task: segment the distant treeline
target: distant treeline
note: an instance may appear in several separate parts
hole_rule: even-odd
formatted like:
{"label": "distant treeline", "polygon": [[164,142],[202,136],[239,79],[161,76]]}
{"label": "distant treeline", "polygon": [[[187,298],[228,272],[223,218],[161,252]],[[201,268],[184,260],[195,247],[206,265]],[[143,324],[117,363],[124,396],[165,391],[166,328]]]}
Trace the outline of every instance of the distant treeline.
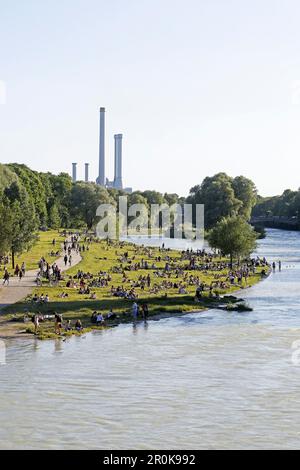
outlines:
{"label": "distant treeline", "polygon": [[[126,193],[113,189],[106,189],[93,183],[78,182],[74,183],[69,175],[63,172],[58,175],[34,171],[21,164],[0,165],[0,256],[8,251],[14,253],[21,252],[33,243],[35,230],[43,228],[93,228],[97,222],[96,209],[101,204],[108,203],[117,205],[118,197]],[[181,197],[177,194],[161,193],[153,190],[143,191],[138,191],[128,194],[128,204],[145,204],[149,209],[152,204],[161,204],[166,203],[170,205],[177,203],[205,204],[205,228],[210,229],[224,217],[240,216],[248,221],[257,200],[257,193],[254,183],[241,175],[233,179],[224,173],[220,173],[212,177],[205,178],[201,184],[193,187],[187,197]],[[255,211],[261,203],[261,198],[258,198],[259,203],[255,208]]]}
{"label": "distant treeline", "polygon": [[278,196],[270,197],[265,197],[265,198],[258,196],[256,205],[254,207],[252,213],[253,217],[277,217],[292,218],[296,218],[300,221],[300,190],[294,191],[288,189],[284,191],[282,195]]}

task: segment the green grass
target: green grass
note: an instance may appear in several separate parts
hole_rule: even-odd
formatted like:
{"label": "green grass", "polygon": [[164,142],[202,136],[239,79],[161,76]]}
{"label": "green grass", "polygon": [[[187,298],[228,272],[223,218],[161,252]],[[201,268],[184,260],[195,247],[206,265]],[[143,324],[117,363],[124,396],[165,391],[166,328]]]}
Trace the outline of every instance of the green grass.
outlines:
{"label": "green grass", "polygon": [[[127,251],[130,258],[134,264],[142,259],[147,260],[150,265],[153,261],[157,267],[163,269],[165,265],[165,260],[156,261],[155,257],[168,255],[178,266],[187,267],[188,261],[180,261],[181,252],[173,250],[161,253],[157,248],[152,248],[152,257],[150,261],[141,248],[128,243],[120,247],[116,241],[111,247],[104,241],[91,243],[89,251],[82,252],[82,262],[73,267],[64,274],[64,280],[60,282],[59,287],[50,287],[46,284],[39,288],[34,289],[33,293],[49,295],[51,301],[47,304],[36,304],[27,299],[5,309],[6,315],[13,315],[21,319],[25,311],[47,313],[59,312],[63,314],[64,319],[69,319],[73,321],[80,318],[85,328],[89,328],[92,326],[90,321],[91,313],[95,310],[105,313],[112,309],[119,317],[119,321],[127,321],[132,320],[130,313],[132,301],[111,296],[111,285],[117,286],[122,285],[127,288],[141,276],[150,273],[151,279],[151,288],[156,283],[161,283],[164,278],[156,278],[152,270],[125,271],[128,278],[126,283],[122,284],[122,274],[112,272],[113,268],[119,265],[121,254]],[[161,290],[158,294],[151,293],[146,286],[144,291],[140,288],[135,288],[138,298],[138,303],[147,302],[149,309],[149,315],[155,315],[159,313],[174,314],[204,309],[216,305],[221,301],[210,298],[207,291],[200,303],[195,303],[194,298],[196,286],[186,286],[187,294],[181,296],[176,289]],[[96,300],[92,300],[86,295],[79,294],[77,289],[66,288],[66,283],[69,277],[75,275],[79,269],[85,272],[89,272],[96,276],[101,271],[108,272],[112,278],[109,287],[91,288],[91,292],[96,292]],[[42,256],[49,260],[49,253],[52,249],[52,239],[57,238],[57,248],[63,239],[58,237],[58,232],[43,232],[35,246],[19,260],[25,260],[27,267],[35,265]],[[213,290],[220,295],[230,294],[242,288],[249,287],[258,282],[261,278],[260,272],[262,268],[257,268],[257,273],[249,277],[246,285],[244,279],[242,285],[236,286],[229,286],[225,290],[215,289]],[[215,271],[185,271],[190,275],[199,276],[201,281],[208,285],[215,280]],[[46,335],[52,335],[54,327],[52,323],[42,326],[40,336]],[[183,281],[181,277],[177,278],[173,271],[168,281],[175,282]],[[216,272],[225,281],[228,273],[226,268],[225,270]],[[68,292],[68,297],[63,299],[58,296],[63,292]],[[123,267],[130,266],[124,262]]]}
{"label": "green grass", "polygon": [[[26,270],[38,269],[38,263],[42,256],[47,260],[55,261],[56,257],[49,257],[52,250],[55,252],[61,249],[61,244],[65,238],[59,234],[57,230],[53,231],[41,232],[38,233],[38,239],[32,248],[28,251],[20,255],[15,258],[15,265],[18,264],[21,266],[22,262],[25,262]],[[56,245],[52,247],[52,240],[56,238]]]}

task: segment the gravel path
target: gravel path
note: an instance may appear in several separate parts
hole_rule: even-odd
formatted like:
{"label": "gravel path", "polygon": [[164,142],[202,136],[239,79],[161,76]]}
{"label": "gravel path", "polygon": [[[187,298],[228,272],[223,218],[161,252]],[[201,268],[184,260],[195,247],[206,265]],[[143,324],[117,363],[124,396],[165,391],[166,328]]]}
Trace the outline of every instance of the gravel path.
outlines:
{"label": "gravel path", "polygon": [[[4,280],[0,279],[0,313],[3,308],[7,306],[15,303],[21,300],[31,293],[34,288],[37,287],[36,282],[35,282],[39,269],[27,271],[25,277],[23,277],[21,281],[15,277],[10,278],[9,286],[2,286],[3,281]],[[65,267],[64,258],[64,252],[63,255],[54,261],[59,267],[62,271],[66,271],[70,268],[69,264]],[[79,253],[78,255],[75,250],[72,250],[72,267],[78,264],[82,259]]]}

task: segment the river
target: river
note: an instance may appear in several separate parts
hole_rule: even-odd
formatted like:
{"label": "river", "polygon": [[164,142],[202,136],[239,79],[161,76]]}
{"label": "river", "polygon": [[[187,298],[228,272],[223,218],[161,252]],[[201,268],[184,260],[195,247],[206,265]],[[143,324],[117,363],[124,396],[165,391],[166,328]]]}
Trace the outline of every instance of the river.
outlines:
{"label": "river", "polygon": [[63,342],[22,340],[6,342],[6,365],[0,365],[0,448],[5,449],[203,449],[299,448],[300,438],[300,367],[296,349],[292,348],[293,341],[300,340],[300,233],[268,229],[268,238],[260,241],[258,251],[272,261],[281,259],[283,269],[243,294],[255,311],[247,313],[229,313],[215,310],[136,325],[122,325],[109,331],[93,333]]}

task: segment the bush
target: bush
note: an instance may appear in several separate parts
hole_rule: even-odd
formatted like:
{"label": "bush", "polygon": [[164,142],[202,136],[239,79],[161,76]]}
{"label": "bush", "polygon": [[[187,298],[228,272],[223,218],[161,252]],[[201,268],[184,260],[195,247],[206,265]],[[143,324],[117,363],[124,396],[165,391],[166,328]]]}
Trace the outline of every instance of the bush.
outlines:
{"label": "bush", "polygon": [[253,311],[253,308],[248,305],[245,303],[240,303],[234,304],[230,303],[226,306],[226,310],[229,311],[235,311],[242,312]]}

